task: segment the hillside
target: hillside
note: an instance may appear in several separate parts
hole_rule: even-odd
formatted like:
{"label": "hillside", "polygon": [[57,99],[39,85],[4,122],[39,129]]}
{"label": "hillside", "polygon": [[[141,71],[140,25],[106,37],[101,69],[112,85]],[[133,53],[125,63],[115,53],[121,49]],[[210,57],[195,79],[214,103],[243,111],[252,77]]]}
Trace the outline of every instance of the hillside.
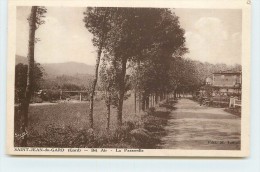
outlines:
{"label": "hillside", "polygon": [[16,55],[15,59],[15,63],[16,65],[20,63],[25,64],[27,64],[27,58],[23,56],[17,55]]}
{"label": "hillside", "polygon": [[[76,85],[76,86],[88,88],[92,81],[92,80],[94,73],[94,66],[88,65],[83,63],[71,62],[66,62],[64,63],[46,63],[40,64],[44,71],[44,77],[43,75],[44,80],[41,84],[41,88],[46,89],[52,89],[64,87],[64,85]],[[22,56],[16,55],[16,59],[15,63],[16,65],[20,63],[25,64],[27,64],[27,58]]]}
{"label": "hillside", "polygon": [[71,76],[79,74],[86,74],[93,75],[94,73],[94,67],[83,63],[71,62],[67,62],[65,63],[49,63],[41,64],[41,65],[44,69],[48,77],[53,77],[62,75],[66,75]]}
{"label": "hillside", "polygon": [[85,74],[75,74],[77,75],[70,76],[66,75],[62,75],[50,78],[46,77],[43,82],[42,87],[44,89],[53,88],[51,89],[57,88],[61,88],[65,86],[66,85],[73,85],[86,88],[86,89],[90,87],[90,83],[91,84],[93,79],[93,75]]}
{"label": "hillside", "polygon": [[[80,74],[84,74],[93,75],[94,73],[94,66],[88,65],[83,63],[73,62],[66,62],[62,63],[41,63],[41,65],[44,69],[46,76],[46,77],[51,78],[58,76],[65,75],[72,76]],[[16,55],[16,64],[20,63],[27,64],[27,61],[26,57]]]}

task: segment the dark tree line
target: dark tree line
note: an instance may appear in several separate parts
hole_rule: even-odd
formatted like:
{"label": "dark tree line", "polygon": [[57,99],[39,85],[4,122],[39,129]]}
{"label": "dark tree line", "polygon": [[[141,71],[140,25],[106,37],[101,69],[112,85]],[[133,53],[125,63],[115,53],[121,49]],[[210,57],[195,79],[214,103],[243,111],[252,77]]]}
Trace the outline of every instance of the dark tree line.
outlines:
{"label": "dark tree line", "polygon": [[[159,95],[162,101],[171,90],[170,74],[171,62],[177,55],[182,56],[187,50],[185,46],[184,30],[180,26],[178,18],[170,9],[134,8],[87,8],[85,14],[84,22],[86,27],[93,35],[93,45],[97,46],[97,57],[95,81],[98,81],[98,70],[101,58],[103,59],[102,68],[100,72],[101,78],[101,84],[106,94],[106,102],[108,113],[108,120],[109,118],[111,104],[115,106],[117,110],[117,119],[118,127],[122,126],[122,113],[124,101],[127,96],[127,91],[131,88],[142,100],[142,109],[145,110],[149,105],[149,97],[154,94],[157,101]],[[93,128],[93,99],[90,103],[90,120],[91,128]],[[95,91],[96,82],[94,81],[92,93]]]}
{"label": "dark tree line", "polygon": [[[87,8],[85,14],[84,22],[86,27],[93,35],[93,45],[97,46],[97,58],[95,80],[91,91],[94,93],[96,84],[98,80],[98,76],[100,76],[100,81],[101,89],[104,93],[105,101],[107,109],[107,129],[109,129],[110,111],[110,105],[116,107],[117,111],[117,125],[119,129],[122,124],[122,112],[125,98],[127,100],[129,90],[134,94],[135,112],[137,108],[137,99],[139,103],[139,108],[143,111],[163,100],[167,99],[171,96],[175,97],[181,93],[191,93],[195,91],[203,85],[207,76],[214,72],[221,70],[226,70],[232,67],[222,64],[215,64],[203,63],[183,58],[183,55],[189,51],[185,46],[184,30],[180,26],[179,19],[172,10],[168,9],[136,8]],[[91,128],[93,129],[93,95],[92,93],[92,99],[89,111]],[[101,62],[101,70],[98,69]],[[239,66],[234,67],[239,69]]]}
{"label": "dark tree line", "polygon": [[[24,98],[24,94],[26,89],[27,83],[27,79],[28,65],[27,65],[20,63],[16,65],[15,70],[15,102],[17,103],[21,103],[22,99]],[[43,69],[38,62],[34,64],[33,81],[33,90],[39,90],[41,87],[42,82],[43,84],[43,74],[44,70]]]}

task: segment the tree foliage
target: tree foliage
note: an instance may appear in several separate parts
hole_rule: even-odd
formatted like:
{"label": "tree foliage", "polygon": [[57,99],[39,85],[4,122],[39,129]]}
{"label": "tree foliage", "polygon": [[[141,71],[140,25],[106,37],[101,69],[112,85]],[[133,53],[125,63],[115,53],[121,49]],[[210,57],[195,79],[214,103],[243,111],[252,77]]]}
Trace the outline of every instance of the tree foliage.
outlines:
{"label": "tree foliage", "polygon": [[[20,63],[16,65],[15,70],[15,102],[19,104],[24,96],[25,91],[27,82],[27,77],[28,65],[27,65]],[[33,80],[34,84],[33,85],[33,91],[36,91],[40,89],[43,82],[43,78],[44,70],[40,65],[39,63],[35,63],[34,67]]]}
{"label": "tree foliage", "polygon": [[[117,119],[119,128],[122,123],[122,112],[124,100],[127,98],[127,92],[130,88],[141,97],[143,104],[149,104],[149,100],[151,96],[158,100],[158,97],[165,98],[167,94],[174,92],[192,92],[199,88],[204,83],[205,77],[216,69],[227,69],[226,65],[211,65],[206,63],[202,63],[183,58],[183,55],[189,51],[185,45],[185,31],[180,27],[179,19],[171,9],[147,8],[98,8],[88,8],[88,12],[85,13],[87,20],[85,20],[86,26],[93,35],[93,45],[100,46],[101,44],[100,40],[105,36],[105,40],[102,41],[103,51],[101,68],[99,73],[101,89],[104,93],[107,105],[114,105],[117,109]],[[104,23],[104,16],[107,18]]]}
{"label": "tree foliage", "polygon": [[[151,93],[156,91],[164,91],[168,89],[168,71],[170,67],[169,62],[174,53],[179,54],[183,53],[186,49],[185,48],[184,30],[179,25],[178,17],[168,9],[136,8],[110,8],[110,19],[109,19],[111,26],[109,32],[107,32],[107,37],[104,49],[104,56],[110,56],[105,60],[110,62],[110,66],[107,68],[115,67],[114,73],[116,77],[114,88],[115,88],[118,100],[117,112],[118,126],[122,125],[122,113],[123,103],[128,84],[129,78],[127,74],[127,68],[131,67],[133,69],[131,81],[136,80],[135,84],[135,88],[143,92]],[[135,75],[135,71],[137,75],[135,79],[133,79]],[[106,70],[111,73],[110,68]]]}
{"label": "tree foliage", "polygon": [[95,71],[95,76],[93,81],[92,88],[90,96],[89,115],[90,128],[93,129],[94,125],[93,108],[94,110],[94,98],[98,77],[99,66],[102,53],[103,50],[106,45],[107,36],[109,31],[111,27],[110,18],[110,8],[96,8],[88,7],[84,13],[85,16],[83,21],[85,22],[85,26],[88,30],[89,32],[93,34],[93,40],[92,38],[93,45],[97,47],[97,53]]}

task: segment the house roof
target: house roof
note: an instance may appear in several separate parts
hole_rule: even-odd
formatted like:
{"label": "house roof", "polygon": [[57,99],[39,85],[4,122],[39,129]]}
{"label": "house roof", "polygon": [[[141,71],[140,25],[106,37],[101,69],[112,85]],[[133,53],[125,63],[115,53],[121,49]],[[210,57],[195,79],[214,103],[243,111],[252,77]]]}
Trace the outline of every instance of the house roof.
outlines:
{"label": "house roof", "polygon": [[212,74],[240,74],[243,72],[239,71],[228,70],[224,71],[215,72]]}
{"label": "house roof", "polygon": [[226,86],[216,85],[211,86],[214,88],[218,88],[229,89],[231,88],[236,89],[241,89],[241,85],[239,86]]}

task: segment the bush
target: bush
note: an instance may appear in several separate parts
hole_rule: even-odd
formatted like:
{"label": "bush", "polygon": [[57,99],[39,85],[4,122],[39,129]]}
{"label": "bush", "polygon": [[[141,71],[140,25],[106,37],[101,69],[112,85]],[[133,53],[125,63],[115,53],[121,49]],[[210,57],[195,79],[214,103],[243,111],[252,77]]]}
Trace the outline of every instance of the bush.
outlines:
{"label": "bush", "polygon": [[86,147],[92,140],[91,141],[91,136],[87,130],[86,129],[76,130],[71,128],[73,127],[67,126],[62,127],[60,126],[56,126],[53,124],[49,124],[51,125],[46,126],[44,132],[41,134],[37,133],[39,132],[34,131],[31,133],[29,138],[30,146],[45,147],[60,147],[64,148],[73,147],[79,148],[82,147]]}
{"label": "bush", "polygon": [[80,99],[79,95],[73,95],[75,96],[71,96],[69,97],[73,100],[80,100]]}
{"label": "bush", "polygon": [[52,102],[52,101],[60,99],[60,90],[48,90],[43,93],[42,98],[44,101],[48,101]]}
{"label": "bush", "polygon": [[152,107],[148,109],[147,112],[148,115],[153,114],[155,113],[155,109],[156,108]]}
{"label": "bush", "polygon": [[137,128],[139,129],[135,129],[130,132],[131,140],[136,145],[147,147],[144,145],[148,145],[151,144],[151,141],[153,137],[151,135],[148,130],[147,130],[143,128]]}
{"label": "bush", "polygon": [[31,102],[36,103],[42,103],[43,102],[42,98],[38,97],[39,96],[34,96],[33,98],[32,96]]}
{"label": "bush", "polygon": [[125,142],[129,142],[131,141],[130,132],[131,131],[137,127],[135,123],[130,121],[126,121],[128,122],[124,122],[122,126],[121,127],[121,128],[116,129],[113,137],[113,141],[120,142],[124,141]]}

